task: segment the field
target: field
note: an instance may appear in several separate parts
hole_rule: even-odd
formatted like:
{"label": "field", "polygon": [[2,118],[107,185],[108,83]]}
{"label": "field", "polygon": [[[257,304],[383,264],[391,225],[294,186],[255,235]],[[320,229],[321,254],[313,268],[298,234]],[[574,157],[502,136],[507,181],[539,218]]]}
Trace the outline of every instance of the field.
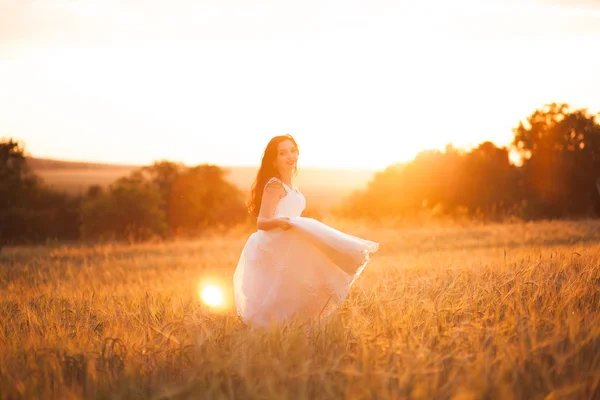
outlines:
{"label": "field", "polygon": [[[520,224],[389,228],[327,221],[342,230],[381,242],[381,246],[338,313],[309,327],[289,325],[266,330],[249,329],[239,321],[231,305],[230,281],[237,259],[251,228],[190,241],[150,244],[5,248],[0,259],[0,399],[28,398],[153,399],[237,398],[242,399],[288,398],[309,399],[367,398],[388,399],[600,399],[600,222],[592,221]],[[230,308],[215,311],[199,301],[199,284],[213,281],[225,289]]]}

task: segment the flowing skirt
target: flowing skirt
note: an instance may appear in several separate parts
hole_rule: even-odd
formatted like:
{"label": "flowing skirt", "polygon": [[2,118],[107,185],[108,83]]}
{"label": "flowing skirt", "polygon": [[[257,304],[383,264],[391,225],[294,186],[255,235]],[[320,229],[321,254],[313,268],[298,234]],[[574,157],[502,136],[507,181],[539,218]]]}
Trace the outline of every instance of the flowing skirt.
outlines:
{"label": "flowing skirt", "polygon": [[351,286],[370,260],[370,254],[378,250],[378,243],[352,236],[339,231],[311,218],[297,217],[289,219],[293,228],[286,231],[279,229],[268,231],[257,231],[250,236],[241,254],[234,276],[234,291],[237,312],[245,323],[265,327],[274,322],[280,322],[296,318],[304,320],[330,314],[344,301]]}

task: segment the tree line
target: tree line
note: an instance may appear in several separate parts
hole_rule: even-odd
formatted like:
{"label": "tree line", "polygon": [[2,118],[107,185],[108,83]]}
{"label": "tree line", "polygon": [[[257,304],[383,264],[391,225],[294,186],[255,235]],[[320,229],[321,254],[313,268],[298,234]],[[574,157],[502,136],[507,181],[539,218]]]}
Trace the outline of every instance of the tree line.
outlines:
{"label": "tree line", "polygon": [[0,141],[0,246],[4,244],[38,243],[50,240],[122,240],[137,241],[158,238],[162,239],[182,235],[196,235],[210,228],[221,227],[225,228],[244,222],[247,218],[244,194],[225,179],[225,171],[217,166],[207,164],[188,167],[182,164],[164,160],[142,167],[119,179],[106,188],[96,185],[89,187],[85,194],[76,196],[56,191],[46,185],[29,168],[22,144],[12,139]]}
{"label": "tree line", "polygon": [[[495,220],[515,217],[525,220],[556,218],[595,217],[600,216],[600,118],[584,109],[571,109],[568,104],[548,104],[534,112],[514,129],[514,139],[511,147],[522,159],[520,166],[510,162],[511,149],[484,142],[472,150],[463,151],[448,145],[444,151],[434,150],[423,151],[408,163],[392,165],[374,176],[366,188],[355,193],[339,205],[335,211],[340,217],[376,220],[409,217],[425,211],[438,215],[455,215]],[[247,222],[249,218],[245,205],[246,195],[226,180],[224,170],[217,166],[204,164],[191,167],[165,160],[140,168],[117,180],[108,187],[91,186],[85,194],[76,196],[59,192],[45,185],[29,168],[22,143],[9,139],[0,142],[0,244],[37,243],[49,240],[143,240],[196,234],[215,227],[228,227]]]}
{"label": "tree line", "polygon": [[[444,151],[434,150],[423,151],[410,162],[391,166],[376,175],[365,190],[355,193],[337,209],[338,214],[370,219],[403,218],[425,211],[439,215],[462,215],[472,218],[499,220],[514,217],[524,220],[565,218],[598,217],[600,213],[600,118],[585,109],[571,109],[569,105],[552,103],[536,110],[513,130],[514,136],[511,148],[497,146],[490,142],[484,142],[472,150],[460,151],[448,145]],[[511,162],[510,151],[517,153],[521,161],[520,165]]]}

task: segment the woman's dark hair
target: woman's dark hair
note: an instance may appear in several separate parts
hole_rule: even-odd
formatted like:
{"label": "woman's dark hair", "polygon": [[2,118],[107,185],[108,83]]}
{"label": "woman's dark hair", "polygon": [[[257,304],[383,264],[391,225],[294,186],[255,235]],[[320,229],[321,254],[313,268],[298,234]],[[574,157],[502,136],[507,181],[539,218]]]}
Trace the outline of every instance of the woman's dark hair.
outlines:
{"label": "woman's dark hair", "polygon": [[[250,197],[247,203],[248,210],[251,215],[258,217],[261,205],[264,187],[271,178],[280,176],[275,166],[275,161],[278,154],[278,145],[282,142],[290,139],[298,152],[298,146],[294,138],[288,134],[274,137],[270,140],[265,150],[262,158],[261,165],[258,171],[254,182],[251,189]],[[293,172],[297,174],[297,170]]]}

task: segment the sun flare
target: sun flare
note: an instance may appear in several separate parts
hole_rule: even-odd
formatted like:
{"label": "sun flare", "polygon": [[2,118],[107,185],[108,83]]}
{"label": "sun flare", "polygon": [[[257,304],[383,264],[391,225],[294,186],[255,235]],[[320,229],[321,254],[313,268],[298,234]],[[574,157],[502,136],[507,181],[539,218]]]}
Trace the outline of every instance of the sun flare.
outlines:
{"label": "sun flare", "polygon": [[211,307],[218,307],[224,305],[224,298],[223,291],[218,287],[214,285],[205,285],[201,290],[201,298],[203,302],[207,305]]}

